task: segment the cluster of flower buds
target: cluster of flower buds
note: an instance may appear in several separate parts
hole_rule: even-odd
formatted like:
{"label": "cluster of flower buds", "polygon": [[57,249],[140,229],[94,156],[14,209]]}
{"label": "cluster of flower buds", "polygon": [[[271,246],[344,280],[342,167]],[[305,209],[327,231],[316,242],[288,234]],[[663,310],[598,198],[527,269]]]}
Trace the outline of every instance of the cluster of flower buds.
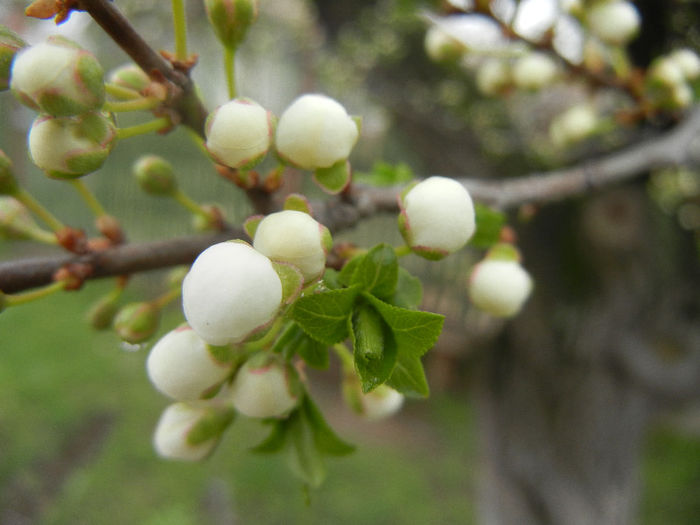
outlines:
{"label": "cluster of flower buds", "polygon": [[679,49],[655,60],[650,67],[647,74],[647,83],[653,97],[659,101],[660,105],[672,108],[684,108],[690,106],[695,99],[694,90],[700,77],[700,57],[693,51],[689,49]]}
{"label": "cluster of flower buds", "polygon": [[104,162],[115,143],[116,131],[112,122],[99,111],[105,101],[105,91],[102,67],[94,56],[73,42],[61,37],[51,37],[45,42],[21,49],[14,59],[11,71],[10,82],[11,90],[20,101],[29,107],[41,112],[31,127],[28,140],[31,157],[34,163],[51,177],[60,178],[75,178],[97,170]]}
{"label": "cluster of flower buds", "polygon": [[476,230],[474,206],[471,197],[463,185],[453,179],[437,176],[433,176],[407,188],[399,197],[400,212],[399,219],[399,228],[407,244],[414,253],[433,260],[438,260],[464,247]]}

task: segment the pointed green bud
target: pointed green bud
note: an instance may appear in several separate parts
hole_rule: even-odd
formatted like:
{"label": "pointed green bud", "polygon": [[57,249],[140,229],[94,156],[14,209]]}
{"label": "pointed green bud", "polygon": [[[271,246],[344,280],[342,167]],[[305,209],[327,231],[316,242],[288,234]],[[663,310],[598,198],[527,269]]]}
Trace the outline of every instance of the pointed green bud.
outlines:
{"label": "pointed green bud", "polygon": [[71,179],[83,176],[100,168],[105,161],[116,141],[116,130],[112,122],[101,113],[95,112],[71,117],[53,117],[41,114],[33,123],[28,136],[29,149],[32,161],[52,178]]}
{"label": "pointed green bud", "polygon": [[142,343],[154,335],[158,328],[160,317],[160,310],[158,306],[150,302],[135,302],[126,305],[120,309],[115,318],[113,326],[119,337],[123,340],[129,343],[134,344]]}
{"label": "pointed green bud", "polygon": [[144,155],[135,162],[132,172],[142,190],[152,195],[163,196],[169,196],[173,194],[177,188],[177,182],[174,175],[174,169],[171,163],[159,156],[155,155]]}
{"label": "pointed green bud", "polygon": [[255,22],[258,14],[258,0],[205,0],[205,6],[208,18],[218,38],[223,46],[231,50],[235,50],[244,39],[250,26]]}
{"label": "pointed green bud", "polygon": [[105,330],[111,327],[118,310],[119,310],[118,298],[112,292],[98,299],[90,308],[87,313],[86,317],[91,326],[96,330]]}
{"label": "pointed green bud", "polygon": [[151,81],[147,74],[139,67],[134,64],[125,64],[111,71],[109,75],[109,82],[125,88],[131,89],[135,91],[140,92],[148,86]]}
{"label": "pointed green bud", "polygon": [[0,25],[0,92],[8,89],[10,82],[10,75],[12,64],[18,51],[27,45],[18,35],[4,26]]}
{"label": "pointed green bud", "polygon": [[45,42],[24,49],[17,54],[12,67],[10,88],[20,101],[30,107],[54,116],[71,116],[98,109],[104,104],[105,94],[103,72],[102,68],[93,54],[81,48],[73,42],[62,37],[51,37]]}
{"label": "pointed green bud", "polygon": [[14,195],[19,189],[14,175],[10,158],[0,149],[0,195]]}

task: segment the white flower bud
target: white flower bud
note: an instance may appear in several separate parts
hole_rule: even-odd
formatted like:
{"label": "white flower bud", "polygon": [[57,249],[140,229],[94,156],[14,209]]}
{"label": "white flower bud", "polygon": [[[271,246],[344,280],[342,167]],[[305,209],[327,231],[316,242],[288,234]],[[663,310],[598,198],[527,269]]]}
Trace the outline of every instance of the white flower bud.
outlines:
{"label": "white flower bud", "polygon": [[469,281],[469,296],[474,305],[486,312],[498,317],[511,317],[518,313],[532,291],[532,280],[530,276],[517,261],[487,259],[474,266]]}
{"label": "white flower bud", "polygon": [[191,403],[178,402],[168,406],[163,412],[158,422],[153,438],[154,448],[161,457],[172,459],[191,461],[197,461],[206,457],[218,442],[218,435],[206,441],[196,444],[189,443],[187,438],[189,433],[201,419],[205,417],[211,406],[205,402]]}
{"label": "white flower bud", "polygon": [[213,245],[198,256],[184,280],[182,288],[182,299],[185,318],[194,331],[209,344],[220,345],[241,341],[274,319],[281,304],[282,296],[282,284],[269,259],[244,242],[229,241]]}
{"label": "white flower bud", "polygon": [[671,89],[684,83],[686,78],[682,68],[678,62],[678,61],[666,56],[658,59],[654,61],[649,70],[648,74],[651,81]]}
{"label": "white flower bud", "polygon": [[267,152],[271,144],[273,132],[272,115],[256,102],[242,97],[231,101],[219,107],[210,114],[206,123],[206,147],[214,159],[221,164],[234,168],[250,168],[259,162]]}
{"label": "white flower bud", "polygon": [[557,65],[548,55],[538,52],[533,52],[527,54],[516,61],[513,67],[512,75],[516,86],[522,89],[536,90],[550,84],[555,78],[557,74]]}
{"label": "white flower bud", "polygon": [[231,386],[220,396],[230,400],[237,411],[246,416],[254,418],[282,417],[297,405],[299,398],[294,387],[293,382],[296,378],[292,376],[291,370],[280,362],[273,358],[254,358],[245,363],[238,371]]}
{"label": "white flower bud", "polygon": [[40,115],[33,123],[28,136],[29,151],[33,162],[50,176],[56,178],[76,178],[99,169],[107,158],[116,140],[116,130],[112,122],[100,113],[94,112],[71,117],[55,117]]}
{"label": "white flower bud", "polygon": [[613,0],[613,1],[597,3],[591,7],[588,13],[588,23],[590,31],[601,40],[607,44],[616,45],[624,45],[636,35],[639,29],[641,21],[640,16],[635,6],[629,2],[622,0]]}
{"label": "white flower bud", "polygon": [[146,362],[148,375],[151,381],[158,390],[169,397],[182,401],[198,399],[208,389],[224,380],[230,371],[230,364],[219,362],[213,355],[206,342],[199,337],[189,326],[183,325],[163,336],[153,347]]}
{"label": "white flower bud", "polygon": [[394,415],[402,407],[404,400],[404,395],[393,389],[385,385],[381,385],[366,394],[361,394],[360,400],[361,408],[361,414],[366,418],[372,420],[382,419]]}
{"label": "white flower bud", "polygon": [[297,267],[302,273],[305,282],[309,282],[321,276],[325,270],[326,255],[330,248],[332,241],[328,229],[316,221],[309,214],[299,211],[285,210],[266,216],[257,227],[253,243],[254,248],[270,259],[288,263]]}
{"label": "white flower bud", "polygon": [[436,62],[444,62],[456,60],[462,56],[466,50],[464,45],[450,35],[441,28],[437,26],[431,26],[426,32],[424,44],[426,52],[429,58]]}
{"label": "white flower bud", "polygon": [[671,101],[674,107],[680,108],[684,108],[688,107],[692,104],[694,97],[693,91],[691,87],[686,83],[682,83],[675,86],[671,89]]}
{"label": "white flower bud", "polygon": [[400,198],[401,212],[399,218],[399,227],[405,240],[415,253],[430,259],[439,259],[462,248],[475,232],[475,213],[472,200],[466,189],[456,180],[438,176],[433,176],[417,184]]}
{"label": "white flower bud", "polygon": [[296,99],[284,112],[279,120],[276,135],[276,148],[281,158],[303,169],[327,168],[348,157],[358,138],[359,133],[356,123],[347,113],[344,107],[336,101],[326,96],[318,94],[307,94]]}
{"label": "white flower bud", "polygon": [[595,130],[598,124],[598,118],[594,108],[586,104],[582,104],[570,108],[556,117],[551,123],[549,132],[552,142],[561,147],[567,146],[580,141],[591,135]]}
{"label": "white flower bud", "polygon": [[482,94],[489,96],[495,96],[501,93],[503,89],[507,87],[511,82],[511,73],[510,68],[506,61],[497,59],[489,59],[482,63],[477,70],[475,79],[477,87]]}
{"label": "white flower bud", "polygon": [[67,116],[80,114],[100,108],[104,102],[105,94],[102,68],[94,55],[68,40],[60,37],[52,37],[45,42],[24,49],[18,53],[13,64],[11,78],[11,90],[22,102],[30,107],[55,116]]}
{"label": "white flower bud", "polygon": [[692,50],[685,48],[676,50],[671,53],[670,58],[680,69],[686,80],[693,80],[700,76],[700,57]]}

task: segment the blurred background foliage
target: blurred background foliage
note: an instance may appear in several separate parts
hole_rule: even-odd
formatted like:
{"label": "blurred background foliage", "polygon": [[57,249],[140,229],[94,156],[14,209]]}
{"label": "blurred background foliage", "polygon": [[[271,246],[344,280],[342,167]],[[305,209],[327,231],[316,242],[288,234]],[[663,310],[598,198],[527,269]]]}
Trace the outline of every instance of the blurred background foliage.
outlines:
{"label": "blurred background foliage", "polygon": [[[150,386],[144,370],[145,351],[128,351],[113,333],[92,333],[82,319],[90,304],[111,287],[108,282],[90,283],[81,294],[66,294],[2,313],[0,323],[0,523],[92,524],[301,523],[474,523],[479,468],[470,389],[470,362],[478,357],[479,339],[471,339],[465,354],[464,326],[480,326],[480,333],[493,333],[500,326],[467,307],[464,286],[474,254],[466,253],[432,266],[412,259],[409,264],[426,278],[426,308],[448,314],[447,328],[428,364],[433,395],[426,401],[410,402],[394,420],[371,424],[354,417],[339,399],[337,372],[311,378],[323,410],[339,433],[359,445],[356,455],[331,463],[329,479],[319,491],[306,495],[277,458],[255,457],[246,451],[264,432],[258,425],[237,421],[212,458],[200,465],[170,463],[156,458],[150,444],[151,431],[166,401]],[[478,95],[472,79],[463,69],[430,63],[423,50],[424,21],[415,15],[419,9],[440,6],[438,1],[389,0],[352,2],[288,0],[261,1],[261,17],[241,50],[237,67],[240,94],[253,98],[277,114],[301,91],[322,91],[343,101],[351,113],[363,115],[363,135],[353,156],[354,168],[368,172],[375,161],[406,162],[417,175],[505,176],[572,162],[640,138],[649,130],[613,133],[601,142],[584,144],[564,154],[551,150],[546,142],[548,119],[580,92],[566,91],[489,100]],[[173,237],[192,232],[189,218],[171,202],[144,195],[130,176],[130,166],[140,153],[160,153],[176,166],[180,185],[196,200],[221,204],[231,222],[240,223],[251,211],[239,190],[221,178],[181,130],[165,138],[154,136],[122,141],[100,172],[85,179],[109,211],[120,218],[131,241]],[[684,413],[659,420],[650,431],[644,455],[640,524],[695,524],[700,514],[700,423]],[[0,146],[12,157],[23,184],[62,220],[89,228],[92,218],[74,193],[42,175],[27,159],[24,136],[33,115],[4,93],[0,95]],[[95,52],[107,71],[127,61],[125,55],[80,13],[62,27],[21,17],[26,1],[5,0],[0,19],[31,43],[57,32],[67,34]],[[193,75],[210,110],[226,100],[220,49],[207,25],[201,1],[188,1],[190,49],[200,56]],[[648,188],[665,215],[692,235],[698,232],[698,174],[672,170],[651,176]],[[117,2],[155,49],[171,47],[171,22],[163,1],[123,0]],[[679,1],[664,31],[635,52],[641,61],[683,39],[685,45],[698,46],[697,15],[690,2]],[[337,238],[369,242],[399,239],[394,218],[379,217]],[[154,297],[163,288],[161,271],[136,277],[129,289],[130,298]],[[46,248],[15,242],[0,242],[0,260],[51,252]],[[173,306],[163,321],[161,334],[181,321],[178,306]],[[121,126],[140,121],[141,116],[120,117]],[[297,177],[292,184],[309,190]]]}

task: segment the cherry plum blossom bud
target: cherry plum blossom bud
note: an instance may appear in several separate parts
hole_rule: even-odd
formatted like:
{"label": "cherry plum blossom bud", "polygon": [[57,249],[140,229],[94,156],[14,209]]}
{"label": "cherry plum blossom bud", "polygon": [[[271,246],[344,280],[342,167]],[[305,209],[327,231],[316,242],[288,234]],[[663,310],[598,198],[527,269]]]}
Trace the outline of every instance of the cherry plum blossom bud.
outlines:
{"label": "cherry plum blossom bud", "polygon": [[694,80],[700,76],[700,56],[692,50],[685,48],[676,50],[671,53],[670,58],[680,69],[686,80]]}
{"label": "cherry plum blossom bud", "polygon": [[650,67],[648,73],[649,80],[654,84],[660,85],[671,89],[685,82],[685,74],[679,62],[668,56],[664,56],[654,61]]}
{"label": "cherry plum blossom bud", "polygon": [[355,412],[370,420],[378,420],[394,415],[402,407],[404,400],[404,395],[390,387],[383,384],[366,394],[362,393],[360,383],[357,377],[353,375],[349,375],[344,379],[343,386],[343,395],[346,401]]}
{"label": "cherry plum blossom bud", "polygon": [[160,309],[156,304],[149,302],[135,302],[126,305],[119,310],[114,319],[113,327],[121,339],[129,343],[134,344],[142,343],[154,335],[158,328],[160,317]]}
{"label": "cherry plum blossom bud", "polygon": [[105,94],[102,68],[94,55],[71,41],[61,37],[51,37],[45,42],[24,49],[18,53],[13,63],[10,86],[14,94],[25,104],[30,107],[51,115],[60,117],[81,114],[100,108],[104,102]]}
{"label": "cherry plum blossom bud", "polygon": [[139,92],[145,89],[151,82],[149,76],[138,66],[134,64],[125,64],[111,71],[109,75],[109,81],[113,84]]}
{"label": "cherry plum blossom bud", "polygon": [[192,461],[197,461],[205,458],[210,454],[218,442],[223,431],[231,421],[233,417],[232,411],[203,401],[189,403],[183,402],[175,403],[167,407],[162,414],[156,428],[153,439],[154,448],[160,456],[169,459]]}
{"label": "cherry plum blossom bud", "polygon": [[94,112],[71,117],[52,117],[41,114],[33,123],[28,136],[29,150],[33,162],[52,178],[70,179],[79,177],[99,169],[107,158],[116,140],[116,129],[110,120],[100,113]]}
{"label": "cherry plum blossom bud", "polygon": [[17,53],[21,49],[27,44],[15,33],[4,26],[0,25],[0,92],[8,89],[10,82],[10,75],[12,64]]}
{"label": "cherry plum blossom bud", "polygon": [[113,324],[114,319],[119,309],[118,298],[111,293],[100,298],[91,306],[86,315],[86,317],[91,326],[96,330],[105,330],[111,327]]}
{"label": "cherry plum blossom bud", "polygon": [[595,132],[598,124],[598,117],[593,107],[587,104],[582,104],[570,108],[556,117],[551,123],[549,132],[552,142],[558,146],[563,147],[579,142],[586,138]]}
{"label": "cherry plum blossom bud", "polygon": [[344,107],[335,100],[320,94],[307,94],[298,98],[284,111],[278,123],[276,135],[276,149],[281,158],[301,168],[312,170],[319,168],[327,168],[348,157],[358,138],[359,133],[357,124],[347,113]]}
{"label": "cherry plum blossom bud", "polygon": [[210,114],[206,123],[206,146],[209,152],[218,163],[234,168],[251,168],[264,157],[271,145],[274,127],[272,114],[257,103],[249,99],[239,98],[231,101],[219,107]]}
{"label": "cherry plum blossom bud", "polygon": [[522,89],[533,90],[540,89],[552,83],[557,74],[557,65],[548,55],[538,52],[533,52],[527,54],[516,61],[513,67],[513,79],[516,86]]}
{"label": "cherry plum blossom bud", "polygon": [[230,241],[212,245],[198,256],[183,282],[182,293],[184,315],[192,329],[209,344],[220,345],[242,341],[256,331],[265,327],[276,316],[282,300],[282,283],[270,260],[247,244],[241,241]]}
{"label": "cherry plum blossom bud", "polygon": [[297,376],[291,367],[275,357],[260,354],[248,361],[239,369],[229,389],[222,396],[229,399],[237,411],[246,416],[254,418],[283,417],[298,404],[300,393]]}
{"label": "cherry plum blossom bud", "polygon": [[306,213],[300,211],[284,210],[267,216],[258,224],[254,238],[253,245],[256,250],[273,260],[289,263],[297,267],[301,272],[306,283],[310,282],[320,277],[325,270],[326,256],[332,245],[331,235],[327,228],[319,223]]}
{"label": "cherry plum blossom bud", "polygon": [[463,55],[466,50],[465,46],[456,39],[451,36],[443,29],[437,26],[431,26],[426,33],[424,45],[427,54],[429,58],[436,62],[449,62],[458,60]]}
{"label": "cherry plum blossom bud", "polygon": [[177,190],[177,185],[172,164],[160,156],[154,155],[144,155],[137,160],[133,167],[133,174],[142,190],[151,195],[164,196],[172,195]]}
{"label": "cherry plum blossom bud", "polygon": [[208,18],[218,38],[224,47],[234,50],[244,39],[250,26],[255,22],[258,14],[258,0],[205,0],[205,6]]}
{"label": "cherry plum blossom bud", "polygon": [[465,188],[456,180],[438,176],[433,176],[415,185],[400,197],[399,228],[406,242],[415,253],[429,259],[439,259],[462,248],[475,233],[475,211],[471,197]]}
{"label": "cherry plum blossom bud", "polygon": [[510,68],[506,61],[498,59],[489,59],[482,63],[477,70],[475,79],[477,87],[481,93],[487,96],[495,96],[499,94],[511,84],[511,73]]}
{"label": "cherry plum blossom bud", "polygon": [[230,365],[217,360],[207,344],[186,324],[168,333],[159,340],[153,347],[147,359],[147,369],[150,380],[159,391],[174,399],[184,401],[198,399],[210,388],[224,380],[230,371]]}
{"label": "cherry plum blossom bud", "polygon": [[588,13],[588,26],[591,32],[602,41],[608,44],[620,46],[625,44],[631,40],[637,33],[641,24],[640,16],[636,8],[632,3],[622,0],[613,0],[611,1],[598,2],[591,7]]}
{"label": "cherry plum blossom bud", "polygon": [[532,291],[533,285],[531,277],[522,267],[517,260],[487,256],[483,261],[474,266],[468,283],[470,300],[480,309],[496,317],[512,317],[519,312]]}

